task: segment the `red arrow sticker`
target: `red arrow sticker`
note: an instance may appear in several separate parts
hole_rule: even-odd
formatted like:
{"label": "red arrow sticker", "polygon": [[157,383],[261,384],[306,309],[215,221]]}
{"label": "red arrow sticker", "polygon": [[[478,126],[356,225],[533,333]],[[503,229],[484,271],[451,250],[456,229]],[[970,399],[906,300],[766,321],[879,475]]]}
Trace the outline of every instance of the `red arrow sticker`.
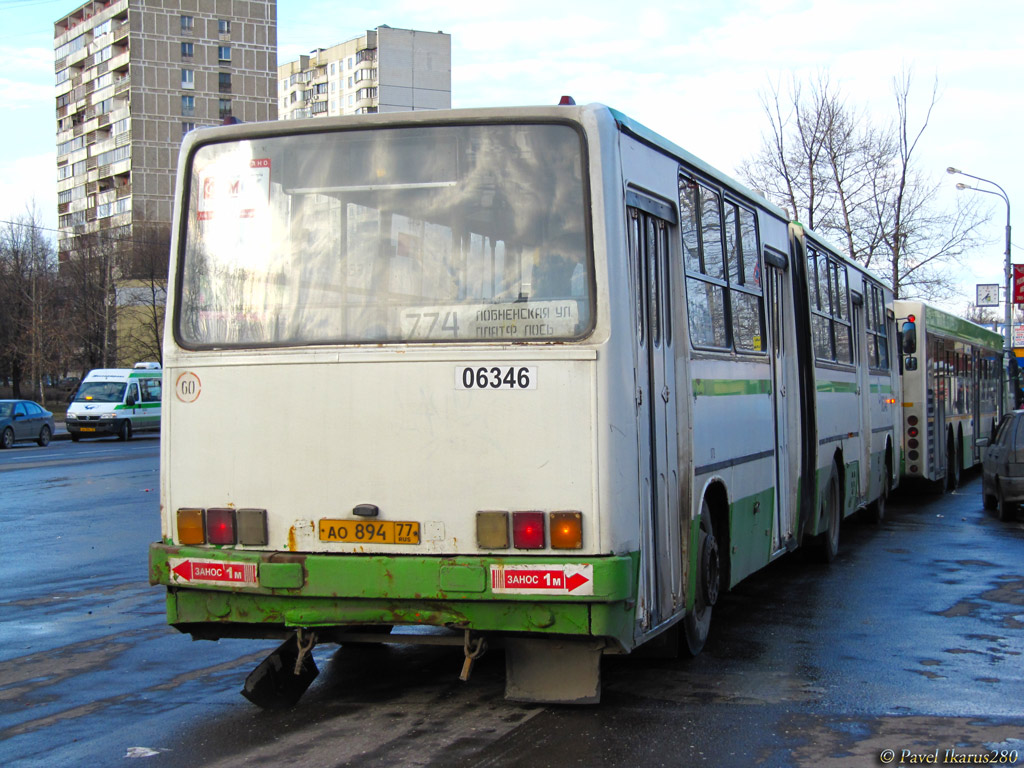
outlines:
{"label": "red arrow sticker", "polygon": [[171,580],[177,583],[193,583],[240,586],[258,586],[258,569],[256,563],[241,563],[224,561],[188,558],[184,559],[168,558]]}
{"label": "red arrow sticker", "polygon": [[495,593],[567,595],[593,595],[593,564],[520,564],[512,565],[491,565],[491,590]]}

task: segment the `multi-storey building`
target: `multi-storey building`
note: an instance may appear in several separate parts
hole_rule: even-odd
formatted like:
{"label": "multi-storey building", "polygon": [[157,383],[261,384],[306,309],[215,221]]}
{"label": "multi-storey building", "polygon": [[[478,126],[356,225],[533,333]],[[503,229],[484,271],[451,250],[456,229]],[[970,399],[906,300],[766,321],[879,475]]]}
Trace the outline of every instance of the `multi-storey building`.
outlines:
{"label": "multi-storey building", "polygon": [[277,116],[276,82],[276,0],[238,0],[228,3],[209,0],[94,0],[55,22],[55,42],[59,247],[62,260],[74,249],[76,235],[103,231],[129,238],[139,225],[165,225],[170,222],[178,151],[184,134],[199,126],[219,124],[232,117],[245,122],[274,120]]}
{"label": "multi-storey building", "polygon": [[451,107],[451,36],[442,32],[434,33],[381,26],[361,36],[325,49],[321,48],[278,67],[280,119],[446,108]]}

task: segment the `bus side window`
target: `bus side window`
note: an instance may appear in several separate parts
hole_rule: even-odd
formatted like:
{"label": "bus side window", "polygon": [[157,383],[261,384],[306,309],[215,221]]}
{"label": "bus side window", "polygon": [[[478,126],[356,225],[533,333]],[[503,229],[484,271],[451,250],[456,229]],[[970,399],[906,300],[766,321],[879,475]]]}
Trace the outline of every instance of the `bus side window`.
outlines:
{"label": "bus side window", "polygon": [[143,402],[161,402],[161,381],[158,379],[142,379],[141,384]]}
{"label": "bus side window", "polygon": [[680,227],[682,238],[686,285],[687,306],[691,343],[696,347],[727,349],[729,345],[725,303],[726,299],[724,254],[721,237],[722,225],[717,193],[699,185],[687,177],[679,176],[680,209]]}

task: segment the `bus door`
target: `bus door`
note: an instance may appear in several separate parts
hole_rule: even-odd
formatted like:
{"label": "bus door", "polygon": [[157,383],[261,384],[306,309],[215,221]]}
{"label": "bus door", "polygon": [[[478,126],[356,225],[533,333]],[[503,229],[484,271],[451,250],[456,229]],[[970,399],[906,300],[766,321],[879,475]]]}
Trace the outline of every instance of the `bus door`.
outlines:
{"label": "bus door", "polygon": [[784,272],[787,260],[782,255],[766,249],[765,254],[765,294],[768,317],[770,350],[772,365],[772,393],[774,408],[775,442],[776,446],[774,544],[774,551],[795,547],[796,541],[793,536],[794,520],[793,495],[796,464],[790,457],[788,408],[790,401],[788,387],[787,364],[788,360],[785,331],[787,322],[791,323],[787,305]]}
{"label": "bus door", "polygon": [[981,450],[977,443],[978,439],[985,435],[987,427],[983,423],[981,406],[982,402],[981,391],[983,386],[983,382],[981,374],[983,366],[983,352],[980,348],[969,345],[967,347],[966,364],[968,365],[967,376],[969,383],[969,406],[971,418],[972,435],[970,440],[971,460],[971,467],[981,462]]}
{"label": "bus door", "polygon": [[[865,312],[865,297],[856,292],[852,292],[852,320],[854,332],[854,359],[857,369],[857,382],[858,404],[860,411],[860,449],[858,457],[860,466],[859,477],[859,500],[866,500],[870,492],[872,430],[871,407],[876,398],[871,395],[870,361],[867,351],[867,340]],[[882,396],[880,391],[878,397]]]}
{"label": "bus door", "polygon": [[641,634],[653,629],[683,608],[682,575],[683,544],[681,540],[674,345],[672,317],[673,295],[669,253],[669,234],[675,219],[674,209],[666,204],[631,191],[627,197],[631,280],[634,291],[636,355],[636,404],[638,409],[641,504],[641,565],[638,619]]}
{"label": "bus door", "polygon": [[946,474],[946,448],[945,435],[947,395],[946,358],[944,346],[941,340],[936,338],[932,342],[929,352],[928,391],[928,442],[929,464],[932,470],[929,479],[936,480],[944,478]]}

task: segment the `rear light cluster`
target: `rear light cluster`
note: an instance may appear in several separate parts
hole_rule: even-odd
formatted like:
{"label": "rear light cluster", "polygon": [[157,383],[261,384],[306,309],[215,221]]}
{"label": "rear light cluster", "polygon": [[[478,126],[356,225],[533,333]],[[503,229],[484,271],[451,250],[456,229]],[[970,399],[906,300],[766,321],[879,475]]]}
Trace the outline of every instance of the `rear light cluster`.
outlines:
{"label": "rear light cluster", "polygon": [[196,544],[263,546],[268,543],[266,509],[200,508],[182,508],[177,510],[177,531],[179,543],[185,545],[198,545]]}
{"label": "rear light cluster", "polygon": [[[921,457],[917,449],[920,448],[918,439],[919,433],[918,425],[919,421],[918,417],[914,415],[907,416],[907,438],[908,436],[907,445],[908,448],[907,455],[909,461],[915,462]],[[919,471],[919,467],[915,464],[909,465],[909,472],[916,475]]]}
{"label": "rear light cluster", "polygon": [[479,511],[477,515],[477,544],[482,549],[508,549],[510,545],[517,549],[543,549],[548,543],[551,549],[582,549],[582,513],[577,511],[561,511],[546,513],[538,511],[507,512],[503,511]]}

